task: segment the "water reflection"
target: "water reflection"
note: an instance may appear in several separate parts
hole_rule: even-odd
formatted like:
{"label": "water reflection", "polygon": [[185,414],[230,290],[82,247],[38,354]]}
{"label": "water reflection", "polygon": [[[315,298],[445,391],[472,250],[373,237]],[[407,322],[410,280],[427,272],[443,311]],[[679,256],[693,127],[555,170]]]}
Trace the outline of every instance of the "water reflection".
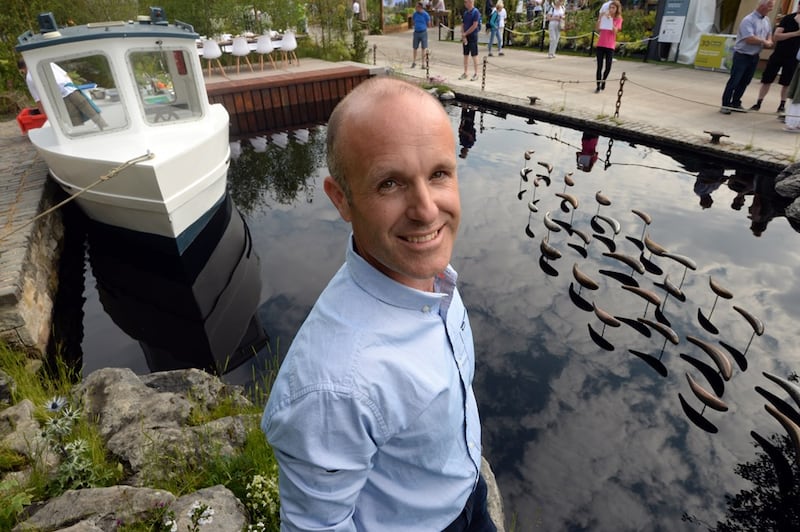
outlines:
{"label": "water reflection", "polygon": [[239,209],[246,213],[269,207],[274,204],[291,204],[300,196],[309,202],[313,200],[314,192],[314,183],[308,179],[320,168],[325,167],[325,133],[318,128],[293,131],[291,135],[291,142],[287,131],[253,137],[243,144],[241,139],[231,142],[231,155],[235,163],[231,165],[228,177],[230,193]]}
{"label": "water reflection", "polygon": [[[101,225],[87,223],[88,257],[100,305],[120,331],[139,344],[149,372],[195,367],[220,375],[230,373],[267,346],[269,340],[256,310],[261,300],[261,277],[259,257],[253,246],[248,226],[227,195],[223,202],[206,226],[181,256],[156,253],[144,243]],[[88,360],[89,366],[98,361]]]}
{"label": "water reflection", "polygon": [[[784,503],[797,495],[781,488],[761,450],[775,460],[753,433],[783,447],[795,486],[799,477],[781,423],[765,409],[764,388],[783,398],[784,392],[764,378],[763,371],[786,378],[800,366],[797,350],[800,289],[796,282],[800,260],[797,234],[789,223],[773,223],[756,239],[751,229],[750,208],[771,220],[782,215],[783,207],[770,193],[770,175],[720,164],[727,181],[713,192],[714,208],[703,209],[693,189],[699,170],[686,157],[599,136],[597,145],[605,148],[591,172],[576,171],[576,153],[582,151],[582,132],[514,117],[500,117],[477,110],[472,119],[478,137],[459,166],[463,217],[453,263],[459,269],[462,295],[470,310],[477,357],[475,389],[484,425],[484,453],[495,469],[509,518],[516,517],[516,530],[695,530],[699,527],[738,530],[779,529],[770,518],[797,527],[797,517]],[[342,244],[350,230],[317,187],[324,174],[324,128],[310,131],[307,145],[291,134],[284,149],[265,134],[262,152],[243,139],[231,175],[232,194],[247,210],[255,251],[261,256],[263,292],[258,314],[270,334],[273,352],[283,353],[316,299],[342,261]],[[460,130],[462,108],[448,107],[454,131]],[[737,307],[764,323],[763,335],[756,335],[749,319]],[[708,408],[709,396],[725,402],[727,412]],[[718,300],[710,279],[734,296]],[[699,311],[720,332],[710,333],[697,317]],[[90,292],[86,316],[92,320]],[[741,508],[753,509],[752,520]]]}

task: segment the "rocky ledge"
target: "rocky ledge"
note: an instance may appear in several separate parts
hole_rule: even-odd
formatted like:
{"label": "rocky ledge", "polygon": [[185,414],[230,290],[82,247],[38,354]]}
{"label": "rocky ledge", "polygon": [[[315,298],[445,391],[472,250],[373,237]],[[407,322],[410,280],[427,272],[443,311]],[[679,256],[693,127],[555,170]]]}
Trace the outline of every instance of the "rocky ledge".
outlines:
{"label": "rocky ledge", "polygon": [[[15,531],[63,531],[76,532],[115,531],[124,523],[141,522],[155,508],[167,508],[175,515],[176,530],[188,530],[193,523],[189,516],[198,503],[214,510],[213,519],[200,530],[236,532],[247,529],[249,518],[245,506],[230,490],[221,485],[208,487],[180,497],[163,490],[152,489],[144,484],[155,474],[169,475],[162,464],[153,464],[153,456],[177,456],[193,448],[198,461],[211,451],[218,455],[232,456],[243,450],[247,428],[254,421],[253,417],[228,416],[202,424],[191,424],[193,408],[211,412],[224,401],[244,406],[250,405],[241,388],[227,385],[214,376],[196,369],[171,371],[139,376],[124,368],[108,368],[93,372],[75,389],[70,401],[81,405],[84,415],[94,420],[109,452],[125,471],[125,477],[120,486],[69,490],[57,497],[29,507],[27,518],[15,527]],[[0,411],[0,446],[34,460],[37,450],[47,449],[42,427],[34,415],[35,406],[27,399]],[[502,501],[491,469],[484,460],[483,471],[489,486],[491,512],[496,523],[503,523]],[[0,402],[10,402],[13,381],[0,374]],[[37,458],[54,470],[58,467],[59,457],[51,452]],[[31,472],[22,470],[10,473],[1,480],[15,479],[24,485]]]}

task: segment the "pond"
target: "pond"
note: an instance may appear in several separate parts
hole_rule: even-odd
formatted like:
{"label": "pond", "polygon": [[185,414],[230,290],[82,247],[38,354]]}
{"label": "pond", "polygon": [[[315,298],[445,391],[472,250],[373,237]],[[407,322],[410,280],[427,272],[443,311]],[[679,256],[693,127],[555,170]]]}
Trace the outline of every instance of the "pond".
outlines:
{"label": "pond", "polygon": [[[770,186],[773,176],[618,141],[588,132],[453,105],[447,108],[460,139],[459,175],[462,199],[462,224],[453,259],[474,330],[477,359],[475,389],[483,422],[484,453],[493,467],[504,499],[506,516],[519,530],[796,530],[799,522],[800,468],[786,430],[764,406],[788,398],[783,388],[763,374],[792,379],[800,367],[798,340],[800,236],[785,218]],[[243,273],[226,309],[242,308],[239,330],[247,331],[245,349],[283,355],[315,299],[343,260],[347,229],[321,189],[324,169],[324,126],[292,133],[235,140],[230,194],[248,223],[242,228],[234,209],[219,232],[232,231],[240,248],[253,251],[224,271],[259,271],[258,275]],[[110,290],[96,288],[104,273],[93,272],[89,245],[80,304],[72,311],[83,319],[82,352],[84,373],[103,366],[127,366],[140,373],[188,364],[148,346],[158,340],[135,338],[122,331],[145,327],[111,317]],[[151,291],[164,298],[163,284],[146,278],[130,292]],[[700,397],[721,399],[727,411],[705,407]],[[195,267],[188,291],[207,285]],[[171,336],[178,344],[187,332],[175,331]],[[134,315],[151,312],[143,305]]]}

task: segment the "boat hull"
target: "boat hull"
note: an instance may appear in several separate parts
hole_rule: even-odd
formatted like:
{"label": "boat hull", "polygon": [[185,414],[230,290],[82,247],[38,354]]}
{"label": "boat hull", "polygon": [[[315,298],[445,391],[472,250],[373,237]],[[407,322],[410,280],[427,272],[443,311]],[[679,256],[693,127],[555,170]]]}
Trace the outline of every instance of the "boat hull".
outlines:
{"label": "boat hull", "polygon": [[[227,113],[222,107],[211,116],[188,126],[205,132],[172,131],[162,139],[156,134],[143,141],[129,142],[130,136],[120,136],[126,148],[97,149],[97,142],[87,141],[84,146],[74,144],[66,151],[59,143],[51,142],[46,126],[31,136],[31,140],[48,165],[52,179],[69,195],[76,195],[75,201],[89,218],[97,222],[129,231],[142,233],[173,241],[179,253],[189,245],[225,194],[230,160]],[[101,176],[106,176],[128,160],[150,152],[153,158],[125,169],[107,180],[97,183]],[[113,144],[116,138],[109,136],[103,139],[104,143]],[[175,141],[184,138],[191,134],[191,143]]]}

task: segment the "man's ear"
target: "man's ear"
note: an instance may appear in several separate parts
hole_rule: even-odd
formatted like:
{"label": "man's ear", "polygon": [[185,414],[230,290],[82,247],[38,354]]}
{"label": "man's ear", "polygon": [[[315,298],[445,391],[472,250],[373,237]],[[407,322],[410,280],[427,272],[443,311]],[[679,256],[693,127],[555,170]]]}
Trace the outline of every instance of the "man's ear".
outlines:
{"label": "man's ear", "polygon": [[340,186],[332,176],[327,176],[324,180],[324,191],[337,209],[342,219],[349,223],[351,220],[350,205],[343,191]]}

